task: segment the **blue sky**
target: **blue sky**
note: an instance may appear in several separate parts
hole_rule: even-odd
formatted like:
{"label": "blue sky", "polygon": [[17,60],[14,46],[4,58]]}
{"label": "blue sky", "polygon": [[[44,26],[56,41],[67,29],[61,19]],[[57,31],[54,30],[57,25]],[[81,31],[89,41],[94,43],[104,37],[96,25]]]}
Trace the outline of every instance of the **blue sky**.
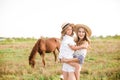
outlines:
{"label": "blue sky", "polygon": [[98,36],[103,35],[101,36],[112,35],[116,35],[116,34],[120,35],[120,29],[119,31],[120,23],[120,0],[0,0],[0,37],[33,37],[38,38],[42,36],[47,37],[60,37],[61,27],[62,23],[67,22],[73,23],[76,24],[85,24],[89,26],[92,30],[93,34],[91,35],[96,36]]}

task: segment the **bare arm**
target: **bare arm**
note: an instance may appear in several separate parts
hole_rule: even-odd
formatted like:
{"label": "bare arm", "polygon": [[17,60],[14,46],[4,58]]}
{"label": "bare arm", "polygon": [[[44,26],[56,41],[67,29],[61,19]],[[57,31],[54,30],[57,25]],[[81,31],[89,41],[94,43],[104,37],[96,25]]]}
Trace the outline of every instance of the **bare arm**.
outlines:
{"label": "bare arm", "polygon": [[63,58],[62,57],[61,62],[68,63],[75,62],[79,62],[78,58],[74,58],[70,59]]}
{"label": "bare arm", "polygon": [[78,46],[69,45],[69,47],[73,50],[86,49],[87,49],[89,45],[88,42],[83,43],[82,45]]}

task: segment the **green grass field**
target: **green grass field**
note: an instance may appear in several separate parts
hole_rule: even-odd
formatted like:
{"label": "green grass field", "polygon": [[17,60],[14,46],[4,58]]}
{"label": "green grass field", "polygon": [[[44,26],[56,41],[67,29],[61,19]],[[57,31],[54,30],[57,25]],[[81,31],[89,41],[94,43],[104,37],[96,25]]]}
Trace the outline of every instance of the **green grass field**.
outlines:
{"label": "green grass field", "polygon": [[[42,66],[41,58],[38,53],[36,56],[36,64],[34,69],[29,66],[28,62],[28,58],[32,49],[32,48],[37,40],[35,39],[28,39],[20,38],[16,39],[12,38],[14,39],[8,39],[1,41],[0,42],[0,80],[60,80],[59,77],[61,73],[61,67],[62,67],[61,63],[55,63],[54,61],[54,57],[52,53],[46,53],[46,68],[43,68]],[[118,38],[92,38],[91,42],[91,46],[85,59],[85,63],[83,65],[80,77],[80,80],[120,80],[120,37]]]}

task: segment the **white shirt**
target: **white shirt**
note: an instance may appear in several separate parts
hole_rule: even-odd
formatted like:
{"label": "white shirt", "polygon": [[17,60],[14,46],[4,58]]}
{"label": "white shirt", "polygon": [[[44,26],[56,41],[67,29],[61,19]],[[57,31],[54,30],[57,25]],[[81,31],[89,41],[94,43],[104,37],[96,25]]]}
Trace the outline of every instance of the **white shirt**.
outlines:
{"label": "white shirt", "polygon": [[80,50],[76,50],[74,54],[78,56],[81,55],[84,57],[86,57],[87,51],[87,49],[78,49]]}
{"label": "white shirt", "polygon": [[62,40],[60,48],[59,59],[63,58],[67,58],[68,59],[73,58],[73,56],[74,50],[71,49],[68,45],[68,44],[72,45],[76,45],[76,43],[74,41],[73,37],[66,35],[62,38],[64,39]]}

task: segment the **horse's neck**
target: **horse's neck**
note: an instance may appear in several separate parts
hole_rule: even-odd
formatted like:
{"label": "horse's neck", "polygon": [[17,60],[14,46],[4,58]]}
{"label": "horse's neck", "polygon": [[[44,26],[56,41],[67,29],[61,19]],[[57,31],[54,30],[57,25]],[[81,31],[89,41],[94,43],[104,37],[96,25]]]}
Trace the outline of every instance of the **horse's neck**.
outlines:
{"label": "horse's neck", "polygon": [[31,52],[29,59],[34,59],[38,50],[38,45],[40,41],[39,39],[36,44],[34,46]]}

